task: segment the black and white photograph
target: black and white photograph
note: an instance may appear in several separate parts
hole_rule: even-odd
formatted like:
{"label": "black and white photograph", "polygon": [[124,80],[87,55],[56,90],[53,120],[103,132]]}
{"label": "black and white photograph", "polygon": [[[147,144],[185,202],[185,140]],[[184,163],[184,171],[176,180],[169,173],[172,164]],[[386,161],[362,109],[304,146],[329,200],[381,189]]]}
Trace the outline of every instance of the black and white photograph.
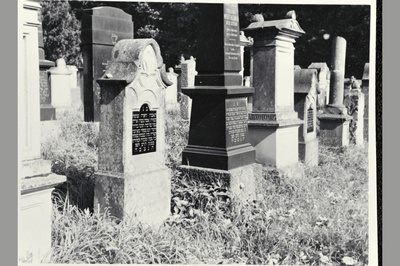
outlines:
{"label": "black and white photograph", "polygon": [[344,1],[272,1],[250,2],[219,1],[167,2],[57,0],[18,0],[18,93],[17,103],[18,139],[18,264],[190,264],[311,265],[360,266],[381,264],[379,185],[380,181],[377,139],[382,129],[378,129],[376,107],[382,85],[377,76],[377,57],[377,2],[372,0]]}

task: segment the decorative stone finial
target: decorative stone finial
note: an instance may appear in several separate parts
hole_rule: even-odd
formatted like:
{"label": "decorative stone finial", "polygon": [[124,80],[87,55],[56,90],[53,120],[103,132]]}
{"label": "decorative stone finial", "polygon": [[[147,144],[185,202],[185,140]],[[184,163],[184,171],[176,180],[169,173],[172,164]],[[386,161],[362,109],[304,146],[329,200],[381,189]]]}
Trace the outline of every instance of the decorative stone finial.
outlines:
{"label": "decorative stone finial", "polygon": [[185,61],[185,59],[183,55],[181,55],[180,59],[180,63],[186,62]]}
{"label": "decorative stone finial", "polygon": [[264,18],[262,14],[255,14],[253,18],[253,21],[256,22],[263,22],[264,20]]}
{"label": "decorative stone finial", "polygon": [[287,13],[285,17],[286,18],[287,18],[291,19],[296,20],[296,14],[294,10],[292,10],[288,12]]}

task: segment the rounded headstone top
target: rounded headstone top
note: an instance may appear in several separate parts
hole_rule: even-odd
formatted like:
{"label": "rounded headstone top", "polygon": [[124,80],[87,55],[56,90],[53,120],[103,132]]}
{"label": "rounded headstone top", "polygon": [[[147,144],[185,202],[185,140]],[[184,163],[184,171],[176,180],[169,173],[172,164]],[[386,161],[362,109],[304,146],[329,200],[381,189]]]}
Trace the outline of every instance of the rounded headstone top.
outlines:
{"label": "rounded headstone top", "polygon": [[294,10],[292,10],[288,12],[287,13],[285,17],[285,18],[290,19],[296,20],[296,14]]}
{"label": "rounded headstone top", "polygon": [[262,14],[255,14],[253,18],[253,22],[263,22],[264,20],[264,18]]}
{"label": "rounded headstone top", "polygon": [[60,58],[56,60],[56,66],[60,68],[64,68],[66,67],[66,63],[64,59],[62,58]]}

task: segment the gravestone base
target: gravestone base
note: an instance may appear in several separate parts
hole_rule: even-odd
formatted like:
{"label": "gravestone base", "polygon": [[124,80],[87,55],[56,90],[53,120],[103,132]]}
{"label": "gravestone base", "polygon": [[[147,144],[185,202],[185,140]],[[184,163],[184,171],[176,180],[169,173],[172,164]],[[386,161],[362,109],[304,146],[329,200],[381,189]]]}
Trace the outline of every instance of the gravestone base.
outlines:
{"label": "gravestone base", "polygon": [[[293,165],[298,162],[298,128],[303,122],[297,118],[297,113],[291,112],[293,115],[288,116],[289,119],[279,120],[254,120],[254,113],[250,114],[249,127],[249,132],[250,142],[256,151],[256,162],[266,165],[273,166],[279,169],[285,167]],[[269,114],[274,116],[277,114]]]}
{"label": "gravestone base", "polygon": [[190,165],[194,166],[211,168],[225,170],[229,170],[237,166],[241,165],[245,165],[254,162],[255,156],[254,148],[248,143],[244,144],[231,147],[225,148],[209,147],[205,147],[193,145],[188,145],[184,150],[182,154],[182,162],[186,165]]}
{"label": "gravestone base", "polygon": [[314,139],[303,142],[299,142],[299,160],[310,166],[318,166],[319,159],[318,150],[318,140],[319,139],[315,138]]}
{"label": "gravestone base", "polygon": [[50,160],[36,159],[32,159],[34,160],[30,160],[22,161],[21,164],[20,172],[22,177],[28,177],[43,176],[48,174],[51,173],[51,162]]}
{"label": "gravestone base", "polygon": [[170,172],[167,167],[163,167],[153,171],[136,174],[128,174],[105,172],[97,172],[95,175],[95,185],[94,206],[100,208],[100,212],[104,212],[105,208],[109,208],[110,214],[120,219],[130,219],[151,226],[159,226],[167,219],[170,214],[171,182],[170,177]]}
{"label": "gravestone base", "polygon": [[228,170],[223,170],[200,167],[183,165],[179,166],[178,169],[184,175],[188,175],[190,179],[198,180],[204,183],[208,183],[219,182],[231,192],[236,199],[243,201],[249,201],[257,199],[259,192],[257,190],[259,182],[262,177],[262,165],[254,163]]}
{"label": "gravestone base", "polygon": [[54,107],[50,104],[41,104],[40,107],[40,121],[56,120],[56,111]]}
{"label": "gravestone base", "polygon": [[352,117],[347,115],[333,114],[319,114],[318,117],[320,124],[319,138],[321,145],[339,147],[349,146],[349,124]]}
{"label": "gravestone base", "polygon": [[[34,263],[45,262],[49,262],[51,247],[51,222],[52,204],[51,195],[54,187],[66,181],[66,177],[52,173],[44,176],[29,177],[21,179],[21,197],[19,203],[19,226],[18,230],[19,234],[19,260],[29,260]],[[34,169],[35,174],[40,173],[43,169],[47,169],[47,161],[43,160],[32,160],[29,164],[31,167],[34,162],[39,163]]]}

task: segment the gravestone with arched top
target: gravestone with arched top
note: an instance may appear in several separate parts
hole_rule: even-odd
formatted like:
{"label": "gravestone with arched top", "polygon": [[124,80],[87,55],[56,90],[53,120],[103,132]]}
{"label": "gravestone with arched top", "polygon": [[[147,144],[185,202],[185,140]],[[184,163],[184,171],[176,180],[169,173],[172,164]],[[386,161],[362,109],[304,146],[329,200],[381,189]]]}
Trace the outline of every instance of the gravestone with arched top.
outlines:
{"label": "gravestone with arched top", "polygon": [[95,205],[103,209],[109,207],[112,215],[121,218],[132,218],[149,225],[158,225],[169,216],[171,187],[169,169],[165,166],[164,147],[164,133],[165,89],[171,84],[166,75],[158,44],[152,39],[131,39],[119,41],[115,46],[103,77],[97,80],[101,90],[100,114],[99,151],[99,169],[95,176]]}

